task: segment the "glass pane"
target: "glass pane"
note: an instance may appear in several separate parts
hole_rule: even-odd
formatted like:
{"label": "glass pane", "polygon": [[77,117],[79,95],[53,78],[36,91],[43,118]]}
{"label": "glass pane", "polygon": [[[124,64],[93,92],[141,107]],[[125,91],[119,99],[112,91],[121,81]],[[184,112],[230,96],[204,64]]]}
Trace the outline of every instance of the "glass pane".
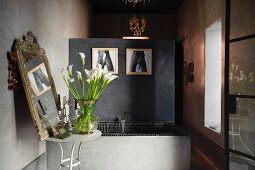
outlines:
{"label": "glass pane", "polygon": [[255,156],[255,108],[255,99],[251,99],[237,98],[236,101],[236,113],[234,114],[229,114],[229,148],[235,150],[248,154],[252,156]]}
{"label": "glass pane", "polygon": [[229,166],[230,168],[228,169],[233,170],[255,170],[255,161],[242,156],[231,153],[230,154],[229,158],[230,162]]}
{"label": "glass pane", "polygon": [[237,42],[233,43],[230,44],[230,73],[229,77],[230,79],[229,83],[230,83],[229,91],[230,89],[230,94],[254,95],[255,95],[255,81],[254,77],[255,69],[255,38],[251,39]]}
{"label": "glass pane", "polygon": [[231,24],[230,37],[231,39],[236,38],[240,38],[238,37],[250,35],[255,33],[255,11],[254,9],[255,5],[255,1],[253,0],[231,0]]}

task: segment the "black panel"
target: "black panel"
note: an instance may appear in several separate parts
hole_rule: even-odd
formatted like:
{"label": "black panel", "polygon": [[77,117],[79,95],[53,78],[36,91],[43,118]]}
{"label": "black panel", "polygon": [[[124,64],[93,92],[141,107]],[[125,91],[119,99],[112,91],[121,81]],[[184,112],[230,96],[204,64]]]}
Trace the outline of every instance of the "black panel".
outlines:
{"label": "black panel", "polygon": [[125,5],[125,3],[121,0],[89,0],[90,3],[95,13],[133,13],[160,14],[176,14],[177,11],[183,0],[150,0],[150,4],[148,2],[149,0],[146,0],[146,2],[145,7],[143,3],[143,2],[137,4],[134,9],[132,2],[127,4],[129,5]]}
{"label": "black panel", "polygon": [[184,73],[183,68],[184,59],[183,48],[182,42],[180,41],[181,42],[176,42],[175,47],[175,68],[175,86],[176,84],[175,93],[176,91],[175,98],[175,123],[182,126],[183,120],[183,81],[184,83],[183,78]]}
{"label": "black panel", "polygon": [[[80,59],[78,52],[84,52],[87,57],[86,60],[86,68],[91,69],[91,56],[92,48],[118,48],[119,52],[119,79],[112,82],[113,83],[109,86],[96,104],[94,113],[100,117],[100,120],[114,120],[116,116],[123,118],[128,117],[128,120],[161,120],[174,121],[174,117],[175,105],[174,101],[175,97],[175,61],[174,48],[175,42],[168,40],[158,40],[154,41],[150,40],[142,41],[144,40],[133,40],[111,39],[69,39],[69,54],[70,56],[69,63],[74,65],[74,70],[76,70],[78,65],[81,68]],[[152,76],[130,76],[126,75],[125,70],[126,58],[125,54],[126,48],[152,48]]]}

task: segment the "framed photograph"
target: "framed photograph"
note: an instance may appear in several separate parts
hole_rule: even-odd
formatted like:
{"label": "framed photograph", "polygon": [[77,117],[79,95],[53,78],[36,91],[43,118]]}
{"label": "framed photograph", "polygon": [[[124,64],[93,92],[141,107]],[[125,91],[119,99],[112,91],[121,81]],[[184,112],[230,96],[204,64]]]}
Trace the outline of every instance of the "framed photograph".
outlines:
{"label": "framed photograph", "polygon": [[50,83],[47,72],[46,68],[44,63],[42,63],[34,68],[30,71],[28,73],[28,77],[31,83],[32,88],[36,95],[39,96],[46,92],[47,91],[51,89]]}
{"label": "framed photograph", "polygon": [[92,69],[95,69],[97,64],[97,63],[101,64],[103,69],[114,74],[118,74],[118,48],[92,48]]}
{"label": "framed photograph", "polygon": [[126,74],[129,75],[151,75],[152,73],[152,49],[133,49],[127,48],[126,51]]}

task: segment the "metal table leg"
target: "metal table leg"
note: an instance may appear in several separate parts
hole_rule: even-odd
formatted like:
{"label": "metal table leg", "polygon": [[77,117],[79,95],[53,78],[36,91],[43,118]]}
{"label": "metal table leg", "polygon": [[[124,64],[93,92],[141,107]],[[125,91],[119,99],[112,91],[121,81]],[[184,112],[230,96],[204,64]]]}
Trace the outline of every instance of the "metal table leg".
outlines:
{"label": "metal table leg", "polygon": [[[63,158],[64,156],[63,148],[60,142],[58,142],[61,152],[61,157],[59,170],[62,168],[60,167],[65,167],[70,169],[68,170],[72,170],[73,167],[79,166],[80,162],[80,150],[82,142],[80,142],[78,149],[78,158],[74,158],[74,156],[75,142],[73,142],[71,150],[70,157],[65,159]],[[70,164],[65,164],[68,163]]]}

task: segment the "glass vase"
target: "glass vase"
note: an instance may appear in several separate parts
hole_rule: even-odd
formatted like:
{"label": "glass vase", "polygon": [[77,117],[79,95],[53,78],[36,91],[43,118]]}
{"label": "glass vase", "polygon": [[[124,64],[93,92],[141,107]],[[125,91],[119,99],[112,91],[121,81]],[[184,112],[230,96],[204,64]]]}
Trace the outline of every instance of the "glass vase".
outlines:
{"label": "glass vase", "polygon": [[95,100],[80,100],[82,101],[78,101],[78,102],[80,109],[80,115],[74,123],[74,125],[73,125],[76,130],[83,134],[89,134],[93,133],[93,130],[96,130],[98,126],[98,118],[93,115],[93,111],[95,103]]}

